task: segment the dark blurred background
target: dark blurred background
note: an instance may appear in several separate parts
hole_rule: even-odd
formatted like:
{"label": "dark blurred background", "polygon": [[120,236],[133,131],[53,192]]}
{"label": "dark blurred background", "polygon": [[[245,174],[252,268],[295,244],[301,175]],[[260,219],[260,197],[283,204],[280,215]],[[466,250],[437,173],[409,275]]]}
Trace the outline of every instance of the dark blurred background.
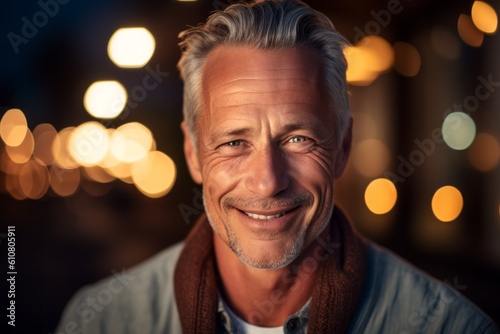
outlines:
{"label": "dark blurred background", "polygon": [[[179,124],[182,118],[182,85],[176,65],[180,55],[177,36],[180,31],[205,20],[209,13],[232,4],[232,0],[164,1],[119,1],[43,0],[35,1],[3,1],[0,5],[0,116],[5,115],[0,131],[3,137],[0,142],[0,246],[2,253],[2,310],[7,307],[7,226],[15,226],[16,250],[16,333],[53,333],[64,306],[78,288],[134,265],[185,237],[200,211],[199,191],[188,175],[182,151],[182,138]],[[450,283],[479,306],[497,322],[500,318],[500,143],[500,39],[496,29],[499,2],[382,0],[321,1],[309,0],[308,5],[326,14],[353,45],[346,53],[350,64],[351,104],[355,127],[351,159],[347,171],[337,186],[337,200],[362,234],[394,251],[440,280]],[[150,130],[155,143],[153,149],[171,158],[176,166],[175,183],[158,190],[136,185],[138,179],[119,171],[62,162],[72,157],[56,157],[52,142],[54,138],[62,144],[61,129],[78,126],[95,120],[110,130],[135,121]],[[153,35],[157,45],[147,65],[137,68],[121,68],[112,61],[107,51],[110,38],[118,28],[143,26]],[[112,120],[101,120],[89,115],[82,100],[90,84],[103,80],[117,80],[128,93],[127,111]],[[33,134],[31,144],[8,143],[13,128],[8,120],[18,124],[18,132]],[[144,90],[144,78],[152,72],[162,72],[154,88]],[[158,183],[174,174],[160,165]],[[28,154],[16,151],[16,146],[28,146]],[[23,130],[21,112],[26,118],[29,131]],[[3,315],[2,326],[8,321]]]}

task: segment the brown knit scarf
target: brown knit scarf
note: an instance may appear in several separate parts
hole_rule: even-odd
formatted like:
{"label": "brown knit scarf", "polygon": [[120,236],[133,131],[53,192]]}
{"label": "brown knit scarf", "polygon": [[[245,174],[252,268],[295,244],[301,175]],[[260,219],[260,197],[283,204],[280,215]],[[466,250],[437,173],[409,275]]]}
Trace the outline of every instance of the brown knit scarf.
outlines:
{"label": "brown knit scarf", "polygon": [[[308,328],[308,333],[342,333],[346,331],[357,304],[363,286],[365,267],[365,246],[361,238],[354,232],[346,218],[339,209],[335,208],[332,220],[331,237],[334,243],[339,245],[328,259],[320,263],[318,275],[313,291]],[[216,333],[216,317],[218,304],[216,263],[213,248],[213,233],[206,216],[202,215],[186,239],[184,248],[179,258],[175,271],[174,281],[176,301],[184,334],[211,333]]]}

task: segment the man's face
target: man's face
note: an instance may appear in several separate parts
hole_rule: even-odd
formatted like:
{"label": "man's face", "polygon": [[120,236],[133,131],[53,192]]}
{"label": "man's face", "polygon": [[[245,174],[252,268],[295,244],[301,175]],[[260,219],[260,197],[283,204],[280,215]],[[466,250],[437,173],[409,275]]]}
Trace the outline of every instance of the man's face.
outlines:
{"label": "man's face", "polygon": [[193,143],[185,132],[185,150],[191,174],[196,182],[202,183],[206,211],[210,222],[217,236],[215,242],[224,242],[237,254],[243,263],[258,268],[281,268],[295,259],[327,226],[333,210],[333,180],[341,175],[346,163],[349,148],[350,130],[343,145],[336,142],[332,109],[327,98],[322,69],[322,61],[318,52],[309,48],[300,48],[265,51],[247,47],[220,46],[208,55],[203,72],[203,109],[198,120],[198,143]]}

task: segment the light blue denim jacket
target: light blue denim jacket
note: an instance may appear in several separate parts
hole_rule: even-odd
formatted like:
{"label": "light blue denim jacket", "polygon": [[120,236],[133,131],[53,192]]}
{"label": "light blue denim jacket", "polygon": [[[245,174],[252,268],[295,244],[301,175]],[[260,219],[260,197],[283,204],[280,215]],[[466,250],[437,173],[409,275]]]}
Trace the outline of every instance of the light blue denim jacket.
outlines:
{"label": "light blue denim jacket", "polygon": [[[367,243],[368,256],[365,286],[349,328],[348,333],[388,333],[392,334],[423,333],[500,333],[492,321],[473,304],[447,284],[436,280],[423,273],[387,250],[372,243]],[[129,333],[181,333],[181,326],[174,296],[173,275],[176,263],[182,249],[182,242],[167,249],[145,262],[127,271],[115,272],[113,276],[78,291],[67,306],[57,329],[56,334],[91,333],[108,333],[112,334]],[[303,325],[307,323],[307,312],[299,312],[298,317],[289,317],[284,327],[286,334],[305,333]],[[231,332],[231,323],[227,323],[221,327],[223,332]],[[218,320],[228,321],[219,311]],[[459,282],[450,282],[460,288]],[[294,322],[293,326],[289,325],[290,319]]]}

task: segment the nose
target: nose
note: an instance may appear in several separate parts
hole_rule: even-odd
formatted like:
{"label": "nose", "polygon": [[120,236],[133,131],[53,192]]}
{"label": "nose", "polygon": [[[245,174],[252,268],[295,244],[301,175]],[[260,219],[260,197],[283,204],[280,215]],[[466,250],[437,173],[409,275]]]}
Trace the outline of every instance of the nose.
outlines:
{"label": "nose", "polygon": [[262,197],[272,197],[289,187],[290,181],[288,168],[286,160],[282,153],[279,149],[270,145],[266,145],[266,146],[255,151],[248,166],[247,175],[245,183],[248,190]]}

